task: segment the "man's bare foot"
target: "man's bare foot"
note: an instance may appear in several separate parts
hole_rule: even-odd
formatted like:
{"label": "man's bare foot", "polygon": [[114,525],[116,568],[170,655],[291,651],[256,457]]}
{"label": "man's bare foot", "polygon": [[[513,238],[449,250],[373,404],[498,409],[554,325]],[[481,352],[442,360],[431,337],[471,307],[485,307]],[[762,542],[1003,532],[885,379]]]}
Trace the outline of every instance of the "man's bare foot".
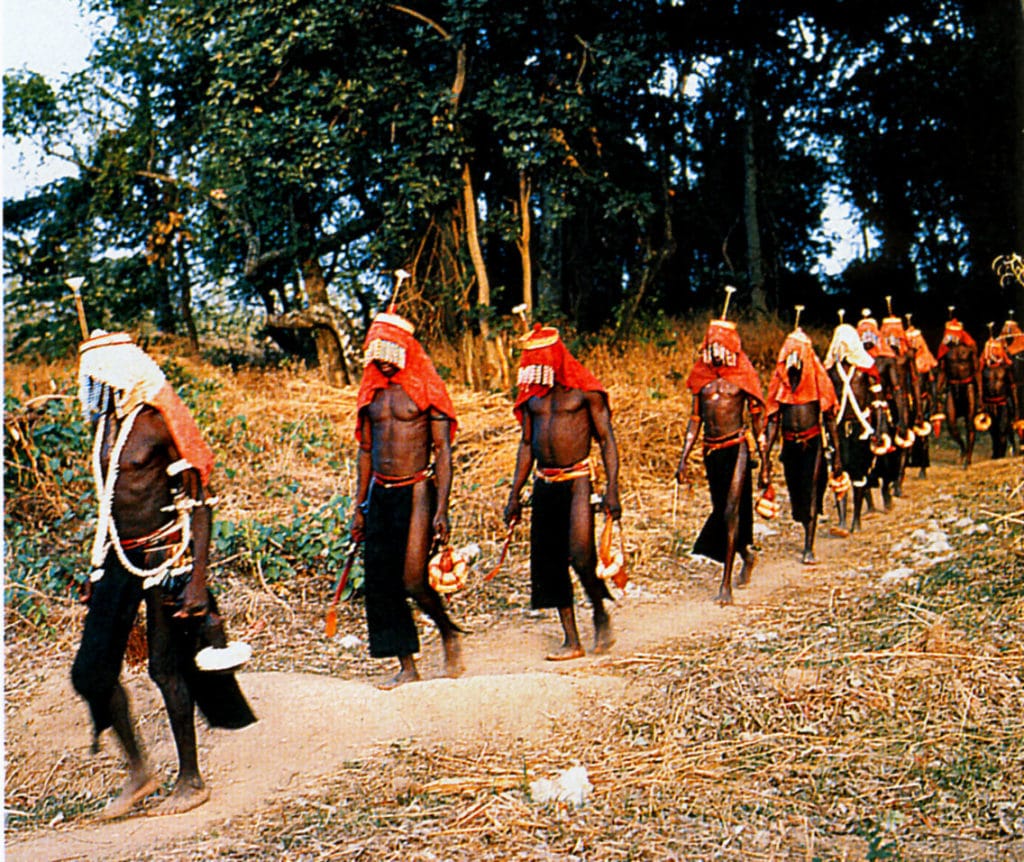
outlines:
{"label": "man's bare foot", "polygon": [[808,550],[803,552],[801,559],[802,564],[806,565],[811,566],[817,565],[817,561],[813,551]]}
{"label": "man's bare foot", "polygon": [[458,634],[452,634],[449,638],[444,641],[445,663],[445,673],[448,678],[455,678],[461,676],[465,669],[464,663],[462,658],[461,639]]}
{"label": "man's bare foot", "polygon": [[614,644],[616,639],[612,629],[610,618],[606,616],[600,621],[595,620],[595,635],[593,652],[596,654],[603,654],[608,652]]}
{"label": "man's bare foot", "polygon": [[731,591],[721,590],[715,600],[716,603],[721,606],[733,605],[733,597]]}
{"label": "man's bare foot", "polygon": [[563,644],[559,649],[554,652],[547,655],[545,660],[552,661],[564,661],[584,657],[585,651],[581,645],[575,645]]}
{"label": "man's bare foot", "polygon": [[378,689],[386,691],[392,690],[404,684],[419,681],[420,677],[417,670],[411,671],[404,669],[389,680],[376,684]]}
{"label": "man's bare foot", "polygon": [[841,538],[847,538],[850,534],[850,530],[839,526],[833,526],[828,529],[831,536]]}
{"label": "man's bare foot", "polygon": [[99,813],[98,818],[102,820],[112,820],[125,815],[137,804],[159,788],[160,784],[158,780],[147,772],[142,772],[136,776],[130,776],[125,786],[117,797],[109,802],[105,808]]}
{"label": "man's bare foot", "polygon": [[180,814],[198,807],[207,801],[210,796],[209,790],[203,783],[201,779],[197,778],[193,781],[183,781],[179,779],[170,793],[155,809],[154,814],[159,816]]}

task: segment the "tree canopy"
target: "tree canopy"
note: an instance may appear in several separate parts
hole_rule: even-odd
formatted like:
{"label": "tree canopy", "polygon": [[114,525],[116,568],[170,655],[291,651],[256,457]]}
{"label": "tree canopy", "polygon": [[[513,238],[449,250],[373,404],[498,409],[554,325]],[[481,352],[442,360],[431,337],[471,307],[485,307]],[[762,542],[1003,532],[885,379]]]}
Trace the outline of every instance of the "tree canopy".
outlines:
{"label": "tree canopy", "polygon": [[[738,284],[746,304],[768,311],[800,302],[824,315],[840,303],[877,304],[888,294],[921,325],[938,325],[950,303],[975,327],[1003,314],[1021,300],[991,272],[993,258],[1024,250],[1024,86],[1024,12],[1012,0],[893,0],[885,4],[829,0],[814,4],[757,0],[558,0],[422,2],[274,0],[243,4],[221,0],[90,0],[86,7],[109,23],[83,71],[59,87],[24,68],[5,73],[4,134],[33,140],[76,165],[76,173],[4,205],[8,308],[17,320],[10,347],[71,344],[75,319],[58,306],[67,274],[85,275],[90,321],[110,327],[143,319],[194,338],[196,297],[259,304],[269,333],[290,353],[316,353],[335,382],[349,379],[346,362],[390,289],[389,273],[402,266],[414,275],[398,306],[433,337],[452,338],[468,328],[487,337],[494,320],[523,301],[584,331],[627,330],[643,316],[684,314],[712,303],[724,283]],[[839,195],[860,213],[865,248],[844,274],[828,278],[818,265],[830,242],[820,233],[827,196]]]}

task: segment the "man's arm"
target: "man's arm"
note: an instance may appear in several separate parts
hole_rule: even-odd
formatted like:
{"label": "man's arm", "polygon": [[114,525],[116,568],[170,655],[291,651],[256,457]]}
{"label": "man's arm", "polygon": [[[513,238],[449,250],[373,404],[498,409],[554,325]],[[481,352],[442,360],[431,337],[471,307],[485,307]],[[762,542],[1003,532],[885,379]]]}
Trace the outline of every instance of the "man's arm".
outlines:
{"label": "man's arm", "polygon": [[522,433],[517,453],[513,476],[507,503],[504,512],[504,520],[507,526],[521,519],[521,506],[520,493],[528,478],[534,462],[532,450],[532,418],[527,410],[523,414]]}
{"label": "man's arm", "polygon": [[587,392],[586,397],[594,436],[598,442],[606,475],[607,485],[604,500],[604,511],[617,521],[621,516],[621,507],[618,482],[619,462],[617,447],[611,423],[611,413],[605,396],[598,392]]}
{"label": "man's arm", "polygon": [[[772,472],[771,457],[771,452],[778,435],[781,417],[781,410],[775,410],[766,420],[766,426],[763,437],[763,446],[760,452],[761,462],[761,467],[758,479],[759,488],[765,488],[771,481]],[[759,439],[760,435],[756,435],[755,440]]]}
{"label": "man's arm", "polygon": [[193,558],[191,575],[184,591],[182,608],[173,615],[177,617],[185,617],[204,614],[208,605],[207,582],[207,572],[210,540],[212,529],[212,511],[207,503],[206,492],[198,470],[191,468],[181,474],[183,489],[187,498],[195,503],[190,512],[193,549]]}
{"label": "man's arm", "polygon": [[688,457],[699,435],[702,423],[700,411],[700,395],[694,395],[692,403],[691,415],[687,424],[682,453],[676,473],[676,481],[681,484],[689,481]]}
{"label": "man's arm", "polygon": [[832,473],[833,477],[837,478],[841,476],[843,472],[843,468],[840,451],[839,439],[836,419],[837,409],[834,407],[825,412],[823,419],[826,431],[832,446]]}
{"label": "man's arm", "polygon": [[441,543],[447,543],[449,536],[449,518],[448,513],[450,493],[452,484],[451,420],[442,413],[431,411],[430,418],[430,428],[435,456],[435,470],[437,489],[437,508],[433,521],[433,532]]}
{"label": "man's arm", "polygon": [[357,542],[362,542],[365,536],[365,523],[366,509],[372,472],[372,423],[364,411],[359,420],[360,436],[359,450],[357,458],[357,479],[351,530],[351,538]]}

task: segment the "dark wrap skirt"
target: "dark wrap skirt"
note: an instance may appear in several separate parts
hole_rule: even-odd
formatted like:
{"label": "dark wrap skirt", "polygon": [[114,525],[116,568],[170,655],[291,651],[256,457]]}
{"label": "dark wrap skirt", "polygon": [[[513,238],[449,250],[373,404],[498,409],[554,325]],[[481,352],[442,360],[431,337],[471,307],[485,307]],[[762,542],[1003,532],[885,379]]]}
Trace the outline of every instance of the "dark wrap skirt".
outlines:
{"label": "dark wrap skirt", "polygon": [[[405,564],[415,485],[389,488],[374,483],[371,490],[366,522],[364,553],[365,582],[364,592],[370,656],[376,658],[408,656],[419,652],[420,644],[404,581]],[[428,520],[432,520],[436,507],[436,487],[432,481],[426,481],[430,509]],[[422,575],[425,582],[427,575],[425,568]]]}
{"label": "dark wrap skirt", "polygon": [[736,551],[742,551],[753,542],[753,519],[752,474],[747,443],[743,441],[737,445],[705,452],[704,461],[712,503],[712,511],[705,523],[694,545],[693,553],[704,556],[721,563],[725,563],[727,539],[727,528],[725,515],[730,487],[736,470],[741,469],[739,458],[741,447],[747,453],[740,497],[738,503],[739,521],[736,545]]}
{"label": "dark wrap skirt", "polygon": [[845,420],[838,426],[838,431],[841,462],[852,483],[859,486],[864,485],[871,471],[875,457],[871,451],[869,439],[859,439],[864,428],[855,420]]}
{"label": "dark wrap skirt", "polygon": [[[580,478],[569,481],[552,482],[536,479],[533,488],[530,540],[531,604],[532,609],[563,608],[572,606],[574,602],[573,586],[569,572],[570,558],[571,507],[575,494],[584,494],[589,502],[591,488],[589,479]],[[588,533],[590,546],[585,551],[588,560],[593,561],[588,571],[576,571],[590,600],[612,598],[604,581],[596,577],[596,553],[593,528]]]}
{"label": "dark wrap skirt", "polygon": [[[103,564],[104,576],[94,584],[85,620],[82,638],[71,672],[73,685],[88,703],[97,736],[112,724],[111,699],[120,675],[129,638],[143,594],[143,579],[127,571],[112,550]],[[210,726],[237,729],[253,723],[256,719],[232,671],[200,671],[195,663],[195,653],[208,644],[203,618],[174,619],[173,615],[178,609],[174,596],[160,585],[149,588],[156,591],[157,601],[148,604],[158,606],[170,631],[167,655],[154,655],[153,620],[148,620],[149,672],[154,679],[182,677],[194,702]],[[142,552],[128,552],[128,558],[135,566],[147,565]],[[209,612],[218,613],[214,596],[208,592]]]}
{"label": "dark wrap skirt", "polygon": [[784,475],[791,502],[792,519],[798,523],[807,524],[821,513],[825,490],[827,485],[827,472],[820,433],[807,441],[783,441],[780,456],[780,460],[784,468]]}

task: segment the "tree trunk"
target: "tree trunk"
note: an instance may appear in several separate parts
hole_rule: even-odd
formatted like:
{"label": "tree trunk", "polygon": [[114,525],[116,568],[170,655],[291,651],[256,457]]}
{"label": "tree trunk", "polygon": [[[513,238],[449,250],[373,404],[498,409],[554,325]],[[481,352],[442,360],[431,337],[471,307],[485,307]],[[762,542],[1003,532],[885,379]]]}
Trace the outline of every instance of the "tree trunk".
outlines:
{"label": "tree trunk", "polygon": [[[487,308],[491,307],[491,295],[489,282],[479,240],[475,199],[469,163],[465,163],[463,170],[463,205],[466,224],[466,239],[478,286],[478,304]],[[508,378],[508,370],[499,359],[491,338],[489,321],[485,313],[480,316],[480,330],[483,341],[483,349],[485,360],[487,385],[507,388]]]}
{"label": "tree trunk", "polygon": [[758,175],[756,162],[754,105],[751,88],[752,67],[749,60],[744,56],[743,90],[744,110],[743,134],[744,182],[744,217],[746,232],[748,267],[748,280],[751,292],[751,301],[753,309],[758,312],[767,312],[767,307],[764,286],[764,270],[757,205],[758,189]]}
{"label": "tree trunk", "polygon": [[267,319],[267,326],[271,328],[313,330],[315,339],[324,336],[331,340],[339,355],[339,377],[344,385],[350,385],[352,381],[340,347],[345,341],[345,330],[350,328],[342,313],[328,303],[311,303],[308,307],[278,315],[270,315]]}
{"label": "tree trunk", "polygon": [[531,190],[530,181],[525,172],[521,171],[519,175],[519,196],[517,206],[520,224],[520,231],[515,243],[520,254],[522,274],[522,304],[526,306],[525,315],[527,321],[532,319],[533,302],[532,297],[532,266],[530,249],[531,233],[531,223],[529,205]]}
{"label": "tree trunk", "polygon": [[[332,330],[322,326],[316,328],[314,334],[318,361],[328,385],[341,386],[349,382],[341,350],[341,343],[337,334]],[[302,263],[302,273],[307,302],[311,307],[315,305],[329,306],[329,299],[321,265],[318,258],[312,257]]]}

